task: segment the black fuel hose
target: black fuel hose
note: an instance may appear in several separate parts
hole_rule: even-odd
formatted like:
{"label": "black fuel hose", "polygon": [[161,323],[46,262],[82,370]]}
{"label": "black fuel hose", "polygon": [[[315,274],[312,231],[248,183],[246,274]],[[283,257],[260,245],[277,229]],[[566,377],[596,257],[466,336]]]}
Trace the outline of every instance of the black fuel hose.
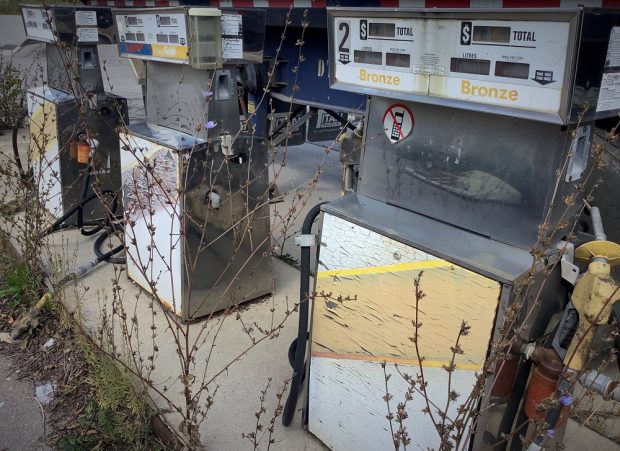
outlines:
{"label": "black fuel hose", "polygon": [[94,226],[98,231],[104,228],[107,224],[100,221],[84,221],[82,213],[85,205],[101,196],[111,194],[115,196],[112,205],[114,208],[118,202],[116,198],[117,193],[111,190],[104,190],[100,193],[94,193],[88,196],[70,208],[45,231],[43,235],[47,235],[62,229],[71,228],[75,227],[75,225],[64,222],[78,211],[78,227],[80,227],[80,231],[83,235],[88,236],[92,235],[97,232],[92,232],[90,230],[85,230],[83,226]]}
{"label": "black fuel hose", "polygon": [[[98,263],[102,261],[107,261],[111,263],[122,264],[126,261],[124,257],[112,257],[123,250],[124,246],[120,245],[109,251],[103,252],[101,248],[108,237],[116,231],[122,231],[122,226],[108,219],[97,221],[84,221],[84,207],[92,201],[107,195],[112,195],[112,202],[110,207],[110,211],[115,212],[118,206],[118,193],[112,190],[103,190],[100,192],[87,195],[90,178],[90,171],[87,171],[84,175],[81,188],[80,197],[80,201],[69,209],[57,220],[48,229],[44,234],[47,235],[62,229],[71,228],[75,225],[66,222],[71,216],[77,213],[77,218],[76,225],[80,232],[84,236],[91,236],[100,233],[94,244],[94,252],[97,257]],[[87,230],[86,226],[94,226]],[[90,160],[88,164],[90,168]]]}
{"label": "black fuel hose", "polygon": [[94,246],[94,251],[99,261],[106,261],[115,264],[126,264],[126,257],[113,257],[124,249],[124,245],[122,243],[108,251],[104,252],[101,250],[106,241],[111,235],[117,231],[123,233],[123,227],[119,224],[113,224],[112,226],[108,227],[101,233],[99,235],[95,241]]}
{"label": "black fuel hose", "polygon": [[[620,302],[616,302],[612,308],[611,319],[610,323],[615,324],[615,328],[620,327]],[[620,371],[620,334],[617,334],[614,341],[614,345],[615,349],[618,368]]]}
{"label": "black fuel hose", "polygon": [[[97,257],[98,262],[105,261],[118,264],[124,264],[127,260],[123,257],[112,257],[124,249],[122,244],[107,252],[103,252],[101,249],[107,238],[116,231],[122,231],[122,225],[113,222],[87,221],[83,221],[83,210],[84,206],[93,200],[101,196],[109,194],[115,195],[112,204],[112,211],[114,211],[118,203],[116,195],[117,193],[111,190],[104,190],[100,194],[94,193],[88,196],[72,207],[59,218],[43,235],[47,235],[58,231],[62,229],[73,228],[74,224],[69,224],[65,222],[69,217],[78,212],[78,226],[82,235],[87,236],[91,236],[100,232],[94,244],[94,252]],[[92,229],[85,229],[84,226],[91,226],[95,227]]]}
{"label": "black fuel hose", "polygon": [[[310,246],[301,246],[300,298],[299,311],[298,336],[291,345],[289,349],[289,361],[294,359],[293,376],[290,391],[283,410],[282,417],[282,423],[285,427],[290,425],[294,416],[298,398],[301,391],[303,382],[305,375],[305,366],[306,348],[308,336],[309,309],[310,265],[311,250]],[[312,229],[312,225],[320,213],[321,207],[325,202],[316,205],[309,211],[304,220],[301,231],[303,235],[310,234]],[[296,346],[292,344],[296,342]]]}
{"label": "black fuel hose", "polygon": [[[93,228],[88,230],[84,228],[85,225],[83,215],[86,202],[82,202],[87,196],[90,179],[90,170],[87,170],[84,175],[80,193],[80,201],[77,207],[77,226],[83,236],[91,236],[97,233],[107,225],[107,221],[102,221]],[[114,193],[113,204],[111,210],[112,212],[116,210],[117,204],[116,197],[116,193]],[[88,164],[88,168],[90,168],[90,158]],[[111,191],[106,190],[106,194]],[[102,191],[101,196],[105,195]]]}
{"label": "black fuel hose", "polygon": [[[75,225],[64,222],[77,212],[77,226],[83,236],[91,236],[103,231],[97,238],[94,244],[94,251],[96,255],[96,263],[106,261],[119,264],[124,264],[126,260],[124,257],[112,257],[125,249],[122,244],[106,252],[102,252],[101,248],[108,237],[116,231],[122,231],[122,226],[109,220],[103,221],[85,221],[83,216],[84,208],[87,204],[97,198],[107,195],[112,195],[113,198],[110,210],[114,212],[118,206],[118,193],[112,190],[103,190],[99,193],[94,193],[87,197],[88,187],[90,179],[90,171],[86,171],[82,183],[80,201],[67,211],[44,232],[44,236],[60,230],[74,227]],[[28,110],[23,110],[14,125],[12,131],[12,142],[14,162],[16,166],[22,182],[27,183],[31,181],[30,177],[24,170],[19,153],[18,142],[19,127],[23,120],[28,115]],[[93,226],[93,229],[86,229],[85,226]],[[90,167],[90,160],[87,165]]]}

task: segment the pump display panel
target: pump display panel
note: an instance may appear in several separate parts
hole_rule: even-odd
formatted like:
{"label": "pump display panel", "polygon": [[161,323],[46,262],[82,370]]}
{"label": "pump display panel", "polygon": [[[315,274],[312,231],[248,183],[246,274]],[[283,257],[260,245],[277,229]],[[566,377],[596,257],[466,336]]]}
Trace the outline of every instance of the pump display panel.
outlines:
{"label": "pump display panel", "polygon": [[500,13],[460,13],[444,14],[440,17],[429,11],[378,12],[370,16],[346,9],[330,10],[330,49],[332,56],[331,79],[333,88],[390,96],[396,95],[404,99],[438,103],[442,100],[469,104],[463,108],[487,110],[492,112],[494,108],[509,109],[522,117],[535,115],[550,122],[561,122],[561,116],[565,115],[568,103],[567,86],[570,81],[577,16],[575,11],[569,12],[524,15]]}
{"label": "pump display panel", "polygon": [[55,38],[53,29],[54,25],[52,18],[52,13],[51,9],[40,6],[22,6],[22,15],[26,32],[28,38],[39,41],[48,42],[54,42]]}
{"label": "pump display panel", "polygon": [[111,44],[115,42],[114,26],[111,9],[107,7],[62,5],[58,6],[30,5],[22,5],[22,16],[27,37],[32,40],[49,43],[64,43],[69,45],[88,46],[95,44]]}
{"label": "pump display panel", "polygon": [[188,33],[184,9],[167,9],[158,11],[131,11],[123,10],[122,14],[115,12],[115,17],[119,41],[119,51],[122,56],[130,56],[135,58],[159,60],[180,63],[186,63],[188,59]]}
{"label": "pump display panel", "polygon": [[166,7],[137,10],[118,9],[114,12],[118,33],[119,55],[132,58],[182,64],[188,64],[197,69],[211,69],[220,67],[224,64],[231,64],[251,62],[256,63],[262,62],[264,45],[265,11],[206,8]]}

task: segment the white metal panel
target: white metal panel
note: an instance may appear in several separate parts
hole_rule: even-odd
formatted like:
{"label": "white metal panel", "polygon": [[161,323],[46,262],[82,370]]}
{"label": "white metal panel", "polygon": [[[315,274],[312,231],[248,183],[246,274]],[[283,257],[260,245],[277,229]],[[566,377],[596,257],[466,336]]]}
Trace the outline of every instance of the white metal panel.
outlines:
{"label": "white metal panel", "polygon": [[42,96],[54,94],[43,86],[28,92],[27,99],[30,122],[31,139],[30,143],[33,162],[34,179],[38,184],[38,194],[45,207],[56,219],[63,215],[62,191],[57,120],[57,108],[55,104],[46,100]]}
{"label": "white metal panel", "polygon": [[[127,248],[127,272],[129,277],[149,292],[153,293],[152,283],[156,287],[159,300],[180,315],[182,310],[181,285],[182,270],[180,226],[180,206],[176,196],[178,155],[156,143],[125,133],[120,136],[122,149],[128,144],[132,151],[122,150],[121,159],[125,216],[130,223],[125,228],[125,241]],[[174,183],[168,192],[158,184],[144,187],[140,176],[145,170],[142,163],[148,160],[152,163],[154,159],[169,159],[168,175],[174,178]],[[146,203],[147,198],[136,195],[136,190],[146,189],[153,195],[152,203]],[[126,200],[131,196],[137,196],[137,206]],[[172,198],[176,199],[170,203],[166,203]]]}
{"label": "white metal panel", "polygon": [[[393,442],[387,418],[388,412],[387,404],[383,398],[385,394],[385,378],[381,363],[357,360],[320,358],[312,357],[309,385],[309,395],[310,409],[308,420],[309,430],[334,451],[354,450],[359,451],[389,450],[394,448]],[[404,422],[412,442],[411,449],[437,449],[440,440],[430,417],[422,412],[425,405],[423,396],[416,392],[412,401],[408,402],[408,418]],[[446,403],[448,390],[448,373],[441,368],[424,368],[424,374],[429,383],[427,389],[430,399],[443,409]],[[405,401],[404,396],[410,386],[395,370],[394,365],[388,363],[385,368],[390,376],[388,383],[389,393],[394,397],[390,403],[391,413],[395,412],[397,404]],[[475,381],[475,372],[455,370],[452,376],[452,388],[465,399]],[[399,371],[411,375],[420,373],[417,366],[398,364]],[[453,403],[448,413],[454,418],[459,403]],[[394,429],[398,427],[394,420]]]}
{"label": "white metal panel", "polygon": [[[387,414],[385,379],[381,365],[386,362],[389,378],[388,389],[393,398],[391,409],[393,414],[398,403],[403,401],[409,385],[395,370],[396,363],[401,371],[416,378],[423,370],[428,386],[427,394],[436,418],[440,417],[436,409],[445,409],[448,393],[453,390],[458,393],[460,403],[470,395],[486,357],[493,327],[501,286],[495,281],[336,216],[325,213],[321,237],[321,256],[312,316],[308,398],[309,430],[333,450],[366,450],[391,449],[393,445]],[[424,397],[418,392],[408,404],[406,426],[414,449],[436,449],[441,442],[429,415],[422,412],[426,405]],[[413,280],[422,270],[425,274],[421,283],[425,296],[420,305],[419,320],[424,326],[418,339],[419,350],[424,360],[421,367],[411,338],[415,333],[412,322],[416,316]],[[470,333],[460,341],[464,354],[455,357],[451,386],[444,366],[450,365],[452,348],[464,320],[471,328]],[[452,417],[459,405],[458,401],[447,410]]]}
{"label": "white metal panel", "polygon": [[[399,263],[416,262],[428,260],[436,260],[436,257],[360,226],[330,214],[325,214],[323,219],[322,236],[330,239],[323,239],[321,245],[319,271],[326,271],[377,266],[385,266]],[[364,245],[359,247],[359,241],[363,241]],[[346,252],[347,248],[352,252]]]}

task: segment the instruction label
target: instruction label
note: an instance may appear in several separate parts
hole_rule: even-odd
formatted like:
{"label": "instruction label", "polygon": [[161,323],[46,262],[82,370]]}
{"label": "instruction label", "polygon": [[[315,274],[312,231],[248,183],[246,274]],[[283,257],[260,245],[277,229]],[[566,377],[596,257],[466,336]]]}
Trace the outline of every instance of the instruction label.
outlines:
{"label": "instruction label", "polygon": [[77,28],[77,32],[78,42],[89,42],[94,43],[98,42],[99,38],[98,33],[98,28]]}
{"label": "instruction label", "polygon": [[613,27],[611,33],[608,47],[606,60],[605,67],[616,67],[620,66],[620,27]]}
{"label": "instruction label", "polygon": [[612,27],[605,63],[605,68],[617,68],[615,69],[606,69],[611,72],[603,73],[596,110],[596,112],[620,109],[620,27]]}
{"label": "instruction label", "polygon": [[40,40],[48,42],[53,42],[55,39],[54,33],[52,29],[53,21],[51,17],[52,13],[42,8],[36,8],[23,8],[22,11],[27,36],[36,40]]}
{"label": "instruction label", "polygon": [[620,72],[616,72],[614,73],[607,73],[603,74],[596,111],[606,111],[620,109]]}
{"label": "instruction label", "polygon": [[396,143],[406,138],[412,131],[414,123],[413,113],[409,108],[402,104],[394,104],[387,109],[383,117],[383,125],[384,131],[391,143]]}
{"label": "instruction label", "polygon": [[79,10],[75,12],[75,16],[76,26],[96,26],[97,22],[96,11],[85,11]]}
{"label": "instruction label", "polygon": [[221,17],[222,43],[222,58],[230,60],[243,58],[243,41],[242,16],[238,14],[223,14]]}

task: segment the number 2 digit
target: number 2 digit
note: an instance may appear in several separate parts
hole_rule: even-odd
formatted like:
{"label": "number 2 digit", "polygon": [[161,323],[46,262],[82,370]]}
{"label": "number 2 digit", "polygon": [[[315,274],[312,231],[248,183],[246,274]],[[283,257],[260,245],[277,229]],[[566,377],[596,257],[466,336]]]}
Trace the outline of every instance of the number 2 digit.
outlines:
{"label": "number 2 digit", "polygon": [[350,31],[349,23],[347,22],[341,22],[339,25],[339,29],[340,31],[344,31],[344,35],[340,43],[338,48],[339,52],[349,52],[349,48],[345,47],[347,39],[348,39]]}

